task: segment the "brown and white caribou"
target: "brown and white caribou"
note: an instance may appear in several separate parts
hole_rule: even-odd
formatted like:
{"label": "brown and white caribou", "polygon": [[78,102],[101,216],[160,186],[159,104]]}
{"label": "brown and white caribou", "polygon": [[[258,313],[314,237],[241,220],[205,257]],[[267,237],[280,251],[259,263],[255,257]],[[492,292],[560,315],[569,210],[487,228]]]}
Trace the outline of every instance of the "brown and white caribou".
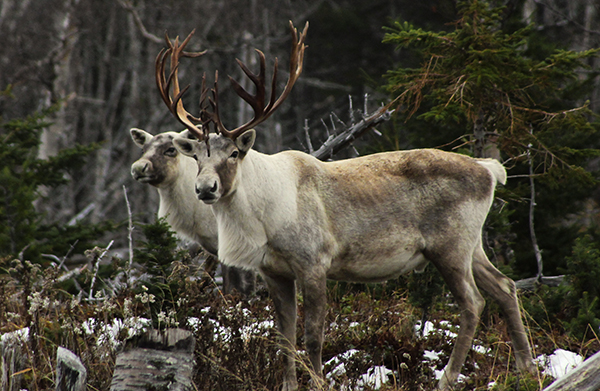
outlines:
{"label": "brown and white caribou", "polygon": [[[159,195],[158,217],[164,217],[176,234],[180,237],[197,243],[209,253],[216,256],[218,247],[218,241],[216,220],[210,206],[197,202],[194,188],[197,166],[193,160],[179,153],[173,144],[173,139],[178,136],[184,138],[189,131],[185,129],[182,133],[172,132],[164,132],[154,136],[144,130],[132,128],[130,132],[132,139],[142,150],[142,156],[131,165],[131,173],[133,178],[140,182],[154,186],[157,190]],[[246,297],[254,291],[255,274],[253,272],[223,265],[222,269],[223,281],[223,292],[230,293],[235,289]]]}
{"label": "brown and white caribou", "polygon": [[[463,155],[430,149],[389,152],[335,162],[323,162],[305,153],[291,150],[268,156],[251,149],[256,135],[254,127],[269,117],[287,96],[302,70],[306,29],[299,35],[291,25],[293,37],[289,79],[280,97],[276,99],[276,62],[269,101],[265,102],[265,58],[259,50],[260,71],[257,76],[240,63],[243,70],[255,84],[256,92],[253,96],[233,80],[233,89],[254,108],[254,119],[233,130],[226,130],[219,116],[217,82],[209,100],[211,108],[201,102],[202,115],[196,119],[184,109],[177,79],[177,67],[187,39],[180,46],[177,40],[158,56],[156,64],[159,89],[171,112],[194,134],[196,139],[178,137],[173,140],[177,149],[197,162],[195,189],[199,201],[211,206],[216,217],[219,241],[218,248],[219,259],[226,264],[259,271],[267,284],[274,303],[279,329],[284,338],[285,364],[283,390],[294,390],[298,388],[293,351],[296,347],[296,283],[301,287],[305,311],[305,344],[314,372],[322,374],[321,354],[326,310],[326,279],[366,282],[384,281],[432,263],[439,270],[460,308],[460,327],[452,353],[438,387],[447,390],[455,383],[470,348],[484,303],[480,288],[497,301],[505,316],[513,344],[517,366],[522,370],[533,370],[531,350],[521,316],[514,282],[498,271],[487,258],[482,246],[482,229],[494,197],[495,185],[506,181],[506,171],[498,161],[471,158]],[[171,57],[171,73],[165,78],[165,62]],[[209,134],[206,126],[214,123],[215,133]]]}

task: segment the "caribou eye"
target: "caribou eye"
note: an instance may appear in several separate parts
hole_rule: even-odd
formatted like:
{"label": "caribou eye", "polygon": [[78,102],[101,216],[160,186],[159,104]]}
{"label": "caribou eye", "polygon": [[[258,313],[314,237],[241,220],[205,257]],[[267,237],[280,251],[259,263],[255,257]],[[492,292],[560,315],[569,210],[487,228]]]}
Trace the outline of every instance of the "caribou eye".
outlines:
{"label": "caribou eye", "polygon": [[165,150],[164,154],[168,156],[174,156],[178,153],[177,152],[176,148],[172,147],[171,147],[166,150]]}
{"label": "caribou eye", "polygon": [[238,157],[239,153],[237,150],[234,150],[230,156],[231,158],[235,158],[234,159]]}
{"label": "caribou eye", "polygon": [[194,160],[198,161],[197,155],[195,154],[192,156]]}

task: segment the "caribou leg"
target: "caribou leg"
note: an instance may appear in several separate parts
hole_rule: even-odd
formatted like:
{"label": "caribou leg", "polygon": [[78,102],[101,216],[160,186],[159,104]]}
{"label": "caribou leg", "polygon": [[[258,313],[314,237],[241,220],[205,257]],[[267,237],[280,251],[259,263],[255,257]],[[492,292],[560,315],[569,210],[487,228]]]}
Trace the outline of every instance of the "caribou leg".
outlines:
{"label": "caribou leg", "polygon": [[282,391],[294,391],[298,389],[298,384],[296,376],[295,358],[296,346],[296,320],[297,316],[296,299],[296,292],[295,281],[281,276],[271,275],[262,270],[262,276],[268,287],[269,292],[274,304],[276,314],[278,329],[281,335],[281,342],[284,353],[284,371]]}
{"label": "caribou leg", "polygon": [[436,256],[428,256],[432,263],[437,267],[459,307],[461,313],[459,331],[448,363],[438,385],[438,390],[450,390],[455,383],[468,353],[471,348],[474,336],[485,302],[476,285],[472,272],[472,253],[458,250],[465,247],[458,244],[454,251],[446,249],[446,254],[436,250]]}
{"label": "caribou leg", "polygon": [[305,323],[305,345],[313,370],[316,375],[313,379],[313,383],[322,383],[322,350],[327,306],[326,277],[324,272],[302,276],[302,287],[304,303]]}
{"label": "caribou leg", "polygon": [[531,350],[527,335],[522,320],[516,293],[516,289],[514,281],[507,277],[494,267],[494,265],[490,262],[480,244],[475,251],[473,259],[473,274],[478,287],[491,296],[499,305],[506,319],[510,337],[514,347],[516,363],[519,370],[533,372],[535,368],[532,358]]}

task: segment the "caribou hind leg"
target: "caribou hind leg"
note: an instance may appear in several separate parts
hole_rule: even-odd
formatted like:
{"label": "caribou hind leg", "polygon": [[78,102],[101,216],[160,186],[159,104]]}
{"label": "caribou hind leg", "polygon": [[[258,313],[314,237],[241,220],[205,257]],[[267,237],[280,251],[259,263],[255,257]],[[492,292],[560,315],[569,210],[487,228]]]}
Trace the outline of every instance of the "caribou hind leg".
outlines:
{"label": "caribou hind leg", "polygon": [[535,368],[533,363],[530,345],[528,339],[522,320],[517,298],[515,285],[514,281],[507,277],[494,267],[487,257],[480,244],[475,251],[473,259],[473,273],[478,287],[491,296],[499,305],[506,319],[509,333],[514,348],[517,367],[521,370],[532,372]]}
{"label": "caribou hind leg", "polygon": [[457,250],[462,246],[455,246],[453,250],[446,250],[447,253],[437,252],[438,256],[427,256],[438,269],[451,292],[460,309],[460,324],[458,334],[448,363],[438,385],[438,390],[450,390],[457,380],[467,355],[471,348],[474,336],[485,302],[477,287],[472,273],[471,262],[472,253]]}

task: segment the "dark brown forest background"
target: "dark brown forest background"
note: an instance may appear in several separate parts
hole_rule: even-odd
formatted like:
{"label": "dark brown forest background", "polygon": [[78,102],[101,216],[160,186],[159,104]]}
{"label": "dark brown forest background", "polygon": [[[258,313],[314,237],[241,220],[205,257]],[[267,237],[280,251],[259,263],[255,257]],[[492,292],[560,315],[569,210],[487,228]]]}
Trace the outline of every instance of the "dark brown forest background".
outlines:
{"label": "dark brown forest background", "polygon": [[[154,59],[164,45],[163,34],[186,36],[194,28],[196,32],[189,46],[190,50],[209,50],[203,58],[183,63],[180,73],[181,83],[192,85],[186,97],[186,105],[193,113],[203,72],[211,82],[215,70],[243,79],[234,59],[239,58],[249,64],[257,62],[252,48],[261,48],[270,60],[278,56],[285,77],[289,46],[288,19],[300,28],[306,21],[310,22],[304,72],[285,106],[261,128],[257,149],[269,153],[288,148],[305,149],[305,127],[309,126],[314,145],[326,139],[324,121],[328,124],[331,111],[347,121],[350,96],[355,108],[363,109],[366,93],[369,97],[368,111],[389,100],[383,91],[385,72],[401,65],[405,54],[383,43],[384,27],[401,18],[425,29],[444,30],[456,17],[456,4],[452,1],[361,0],[202,1],[178,0],[1,0],[0,5],[0,89],[11,93],[0,95],[0,116],[5,120],[24,117],[58,103],[61,108],[48,119],[53,123],[44,133],[40,156],[52,156],[58,149],[97,141],[102,145],[76,173],[67,186],[62,186],[38,205],[49,220],[67,223],[77,220],[95,223],[108,219],[125,222],[127,214],[123,191],[125,185],[137,221],[152,221],[157,208],[158,196],[154,188],[133,182],[128,167],[139,157],[139,149],[130,141],[129,128],[138,127],[153,133],[181,129],[161,102],[154,81]],[[538,31],[559,48],[581,50],[600,46],[600,13],[595,0],[515,0],[505,2],[507,18],[535,23]],[[229,125],[249,116],[248,109],[231,92],[222,75],[222,110]],[[387,126],[400,142],[383,148],[413,147],[401,137],[403,124],[391,121]],[[598,113],[600,93],[597,78],[589,96],[591,110]],[[360,142],[364,145],[382,145],[373,133]],[[599,68],[597,57],[591,67]]]}
{"label": "dark brown forest background", "polygon": [[[383,73],[393,64],[394,48],[382,45],[382,25],[399,14],[398,3],[391,1],[334,2],[322,1],[105,1],[18,1],[3,0],[0,11],[0,34],[4,37],[0,57],[0,85],[3,89],[12,84],[12,97],[0,97],[0,112],[4,120],[25,116],[59,102],[63,107],[50,120],[54,123],[44,134],[41,156],[51,156],[59,149],[78,143],[101,142],[102,146],[62,192],[51,196],[43,207],[51,220],[61,219],[66,223],[77,216],[95,223],[108,218],[119,220],[127,217],[122,185],[127,188],[134,214],[152,219],[157,209],[158,196],[155,189],[134,182],[128,168],[139,156],[139,150],[130,139],[129,128],[140,127],[154,134],[170,130],[180,130],[181,126],[173,119],[160,99],[154,80],[154,59],[164,44],[164,34],[186,36],[191,30],[197,29],[188,50],[209,50],[201,59],[184,63],[179,74],[183,84],[193,84],[186,98],[186,105],[191,112],[195,112],[200,80],[203,73],[212,81],[216,69],[223,76],[220,84],[226,123],[233,124],[249,110],[231,95],[224,75],[230,74],[242,81],[241,72],[235,63],[236,57],[248,64],[257,64],[253,48],[259,48],[266,54],[270,67],[275,56],[280,59],[281,79],[285,79],[290,38],[288,19],[301,29],[307,20],[310,24],[305,70],[286,106],[261,128],[258,150],[272,152],[291,147],[303,149],[305,119],[313,131],[316,145],[323,128],[320,121],[334,111],[341,117],[347,116],[349,95],[353,97],[355,105],[362,107],[365,94],[375,95],[380,100],[386,98],[376,93]],[[148,33],[145,37],[136,20],[137,15]],[[377,98],[372,98],[372,108],[377,108]]]}
{"label": "dark brown forest background", "polygon": [[[381,42],[389,31],[445,37],[440,32],[461,29],[460,41],[482,22],[491,27],[476,39],[491,39],[476,53],[514,53],[515,63],[492,55],[482,72],[506,63],[546,65],[551,56],[562,57],[566,78],[557,71],[554,80],[524,77],[524,95],[530,94],[534,110],[556,110],[541,121],[524,121],[528,135],[535,135],[550,147],[535,155],[529,141],[520,143],[519,156],[501,151],[510,176],[506,186],[500,186],[483,236],[494,264],[517,281],[536,276],[550,276],[563,275],[565,283],[557,287],[531,282],[531,290],[520,290],[524,318],[537,356],[562,348],[587,357],[599,351],[600,303],[600,120],[600,56],[592,52],[576,62],[571,53],[600,47],[600,3],[596,0],[501,0],[488,2],[443,0],[0,0],[0,334],[29,330],[28,342],[16,346],[32,355],[16,370],[32,390],[54,388],[55,348],[62,345],[79,355],[88,369],[90,389],[108,389],[116,352],[99,327],[86,333],[81,329],[96,317],[108,325],[149,318],[160,329],[159,313],[179,323],[200,315],[203,326],[195,330],[197,367],[194,380],[199,389],[273,389],[279,380],[274,328],[245,344],[230,344],[218,336],[214,322],[235,331],[273,318],[265,290],[257,290],[258,301],[214,293],[211,279],[190,277],[202,274],[187,253],[174,251],[177,243],[155,219],[159,201],[155,188],[133,181],[129,166],[141,156],[128,131],[135,126],[153,134],[182,128],[163,105],[155,84],[154,59],[164,45],[164,34],[183,37],[196,30],[187,50],[208,52],[198,60],[183,59],[179,73],[181,83],[191,85],[184,99],[186,108],[195,115],[203,72],[212,83],[215,70],[220,71],[220,113],[229,128],[248,119],[250,109],[233,94],[225,75],[247,84],[234,60],[238,58],[256,70],[255,47],[264,51],[270,65],[279,57],[281,79],[286,80],[290,39],[288,20],[300,29],[309,21],[304,71],[284,105],[258,129],[257,150],[268,153],[289,149],[307,150],[306,132],[316,148],[338,124],[375,110],[404,91],[389,92],[394,69],[398,81],[404,69],[424,69],[428,63],[416,51]],[[415,321],[457,321],[454,307],[433,267],[424,272],[373,286],[331,283],[325,360],[346,352],[349,346],[367,352],[347,378],[355,382],[374,364],[387,365],[398,379],[386,389],[420,390],[434,387],[433,368],[421,359],[425,350],[450,350],[451,339],[440,334],[425,341],[414,336]],[[470,119],[456,122],[450,109],[431,122],[431,96],[452,89],[443,84],[424,90],[423,105],[411,119],[398,113],[335,158],[395,149],[441,147],[471,154],[475,127]],[[534,378],[532,387],[520,387],[523,379],[512,375],[511,348],[499,310],[491,304],[482,316],[479,338],[494,354],[473,353],[464,370],[470,377],[463,389],[489,389],[490,380],[498,380],[496,390],[541,389],[551,381],[546,375]],[[58,172],[67,178],[66,185],[52,176],[46,183],[38,177],[51,171],[40,164],[64,149],[91,144],[98,145],[80,166]],[[504,5],[494,24],[482,17],[470,26],[459,26],[458,2],[471,8]],[[458,44],[448,73],[470,75]],[[125,189],[132,209],[135,251],[128,251],[128,213]],[[531,23],[533,27],[517,45],[505,38]],[[45,112],[46,127],[17,120]],[[552,170],[545,170],[549,153],[565,159]],[[510,87],[516,72],[497,72]],[[490,90],[481,88],[470,102],[476,102]],[[158,302],[149,306],[148,286]],[[36,130],[43,128],[39,150]],[[310,377],[303,373],[301,383],[306,386]],[[96,231],[88,228],[116,222]],[[408,84],[414,86],[421,80],[414,76]],[[103,258],[106,247],[116,252]],[[506,141],[512,135],[499,129]],[[445,366],[443,354],[437,369]],[[530,70],[518,68],[522,77]]]}

